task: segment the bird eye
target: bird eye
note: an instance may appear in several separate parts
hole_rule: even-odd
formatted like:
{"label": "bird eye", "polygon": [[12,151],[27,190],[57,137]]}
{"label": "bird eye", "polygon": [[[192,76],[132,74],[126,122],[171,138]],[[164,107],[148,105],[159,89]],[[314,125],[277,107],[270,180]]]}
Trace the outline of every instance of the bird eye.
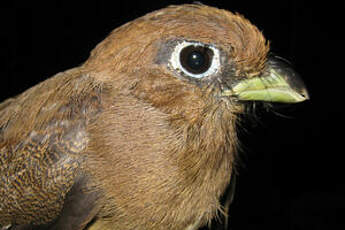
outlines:
{"label": "bird eye", "polygon": [[210,68],[213,55],[213,51],[207,47],[190,45],[182,49],[180,53],[180,62],[183,68],[184,68],[189,72],[195,74],[200,74],[205,72]]}
{"label": "bird eye", "polygon": [[184,42],[178,44],[175,48],[171,57],[170,62],[174,69],[184,73],[186,75],[195,78],[202,78],[209,75],[213,74],[218,71],[220,65],[219,58],[219,51],[215,47],[207,45],[197,42],[188,42],[184,41]]}

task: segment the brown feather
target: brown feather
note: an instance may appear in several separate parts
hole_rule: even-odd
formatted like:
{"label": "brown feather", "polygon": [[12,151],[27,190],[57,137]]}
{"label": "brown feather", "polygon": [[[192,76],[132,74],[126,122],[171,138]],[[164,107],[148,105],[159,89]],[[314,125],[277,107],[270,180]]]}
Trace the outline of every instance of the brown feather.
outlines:
{"label": "brown feather", "polygon": [[[258,29],[240,15],[202,5],[184,5],[169,7],[149,14],[116,29],[92,51],[90,58],[80,67],[59,74],[26,91],[15,98],[7,100],[0,105],[0,151],[0,177],[2,185],[0,191],[0,224],[48,224],[62,215],[65,197],[81,176],[88,178],[84,186],[85,194],[98,192],[103,195],[94,202],[100,212],[93,214],[95,221],[88,225],[89,230],[104,229],[177,229],[195,229],[206,224],[222,210],[219,200],[229,183],[236,158],[237,137],[236,132],[237,115],[243,111],[243,105],[219,98],[220,84],[210,81],[197,84],[175,76],[162,60],[166,54],[162,51],[169,40],[180,39],[217,45],[225,55],[223,75],[232,73],[234,77],[249,77],[263,71],[268,49],[268,44]],[[91,220],[90,215],[86,213],[84,223]]]}

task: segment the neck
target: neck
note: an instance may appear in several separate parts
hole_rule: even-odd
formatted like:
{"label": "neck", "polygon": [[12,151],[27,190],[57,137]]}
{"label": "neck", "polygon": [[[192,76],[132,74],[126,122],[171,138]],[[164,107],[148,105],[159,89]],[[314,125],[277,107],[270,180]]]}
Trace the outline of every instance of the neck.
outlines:
{"label": "neck", "polygon": [[235,129],[236,116],[229,111],[225,104],[218,103],[218,105],[211,108],[193,122],[184,125],[183,134],[186,143],[182,150],[178,156],[178,162],[182,182],[189,187],[191,194],[198,194],[193,197],[194,204],[194,208],[199,209],[204,217],[202,221],[208,221],[213,218],[216,211],[222,209],[219,200],[229,183],[233,169],[233,163],[235,159],[237,139]]}
{"label": "neck", "polygon": [[197,174],[203,173],[207,176],[215,176],[221,170],[231,171],[235,156],[237,140],[235,128],[236,116],[227,110],[229,108],[224,108],[226,104],[219,104],[211,108],[192,123],[185,126],[184,131],[184,135],[186,139],[186,144],[183,155],[179,156],[181,168],[186,170],[191,177],[196,176],[201,177]]}

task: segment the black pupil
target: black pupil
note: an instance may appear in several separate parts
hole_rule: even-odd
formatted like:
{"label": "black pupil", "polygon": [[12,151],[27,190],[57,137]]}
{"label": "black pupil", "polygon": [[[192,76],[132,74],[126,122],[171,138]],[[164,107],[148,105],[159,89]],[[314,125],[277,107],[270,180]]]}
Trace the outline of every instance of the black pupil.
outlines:
{"label": "black pupil", "polygon": [[204,65],[205,60],[204,55],[197,51],[192,51],[188,56],[188,60],[187,60],[189,67],[196,70],[200,68]]}
{"label": "black pupil", "polygon": [[190,45],[182,49],[182,50],[180,54],[180,61],[182,66],[189,72],[195,74],[200,74],[206,72],[209,68],[210,67],[213,55],[213,51],[207,47]]}

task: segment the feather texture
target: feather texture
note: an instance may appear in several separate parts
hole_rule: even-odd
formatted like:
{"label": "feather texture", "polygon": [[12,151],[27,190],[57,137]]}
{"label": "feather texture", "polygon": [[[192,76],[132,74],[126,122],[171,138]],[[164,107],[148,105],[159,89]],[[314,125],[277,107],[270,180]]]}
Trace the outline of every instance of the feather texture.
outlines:
{"label": "feather texture", "polygon": [[[151,13],[117,28],[93,50],[89,59],[80,67],[58,74],[21,94],[0,104],[0,226],[12,225],[12,229],[119,229],[123,230],[144,229],[193,230],[210,222],[223,208],[219,200],[230,181],[237,155],[236,123],[238,114],[244,112],[244,106],[233,99],[220,96],[222,90],[240,79],[248,78],[263,72],[269,47],[259,30],[240,15],[202,5],[183,5],[170,7]],[[170,46],[181,40],[210,44],[220,50],[221,66],[217,74],[198,81],[184,77],[169,67],[169,60],[172,50]]]}

